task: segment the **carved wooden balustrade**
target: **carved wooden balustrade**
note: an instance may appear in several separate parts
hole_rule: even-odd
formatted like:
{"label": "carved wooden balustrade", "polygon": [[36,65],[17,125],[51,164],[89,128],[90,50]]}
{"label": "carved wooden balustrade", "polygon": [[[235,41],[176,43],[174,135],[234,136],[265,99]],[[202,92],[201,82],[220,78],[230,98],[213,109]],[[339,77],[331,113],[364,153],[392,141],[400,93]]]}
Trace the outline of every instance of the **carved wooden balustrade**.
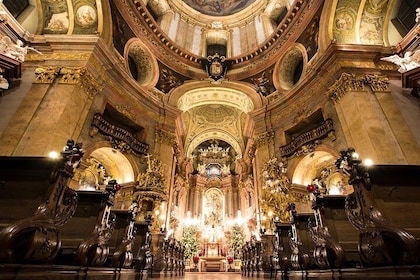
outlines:
{"label": "carved wooden balustrade", "polygon": [[148,144],[143,143],[136,138],[133,134],[117,125],[111,123],[103,118],[102,114],[96,113],[91,124],[92,127],[91,134],[95,135],[97,131],[101,132],[101,133],[110,137],[114,143],[117,143],[120,149],[126,149],[124,150],[130,149],[138,154],[147,154],[149,148]]}
{"label": "carved wooden balustrade", "polygon": [[280,154],[282,157],[291,155],[304,145],[310,142],[324,138],[334,131],[333,121],[330,119],[326,119],[322,124],[315,128],[298,136],[292,140],[289,144],[279,147]]}

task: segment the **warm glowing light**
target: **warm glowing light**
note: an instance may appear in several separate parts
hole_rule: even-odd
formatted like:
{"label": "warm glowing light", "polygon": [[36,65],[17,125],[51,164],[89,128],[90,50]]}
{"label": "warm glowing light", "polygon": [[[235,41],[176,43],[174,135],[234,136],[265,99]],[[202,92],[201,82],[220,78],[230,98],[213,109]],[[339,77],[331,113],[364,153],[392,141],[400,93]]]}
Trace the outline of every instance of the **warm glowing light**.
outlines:
{"label": "warm glowing light", "polygon": [[353,151],[352,156],[354,159],[358,159],[359,157],[358,153],[354,152]]}
{"label": "warm glowing light", "polygon": [[271,210],[268,212],[268,216],[271,217],[272,217],[273,213]]}
{"label": "warm glowing light", "polygon": [[363,163],[364,163],[365,166],[372,166],[373,165],[373,161],[370,159],[365,159]]}
{"label": "warm glowing light", "polygon": [[54,151],[50,151],[52,152],[49,152],[48,156],[53,159],[57,159],[59,156],[58,152]]}

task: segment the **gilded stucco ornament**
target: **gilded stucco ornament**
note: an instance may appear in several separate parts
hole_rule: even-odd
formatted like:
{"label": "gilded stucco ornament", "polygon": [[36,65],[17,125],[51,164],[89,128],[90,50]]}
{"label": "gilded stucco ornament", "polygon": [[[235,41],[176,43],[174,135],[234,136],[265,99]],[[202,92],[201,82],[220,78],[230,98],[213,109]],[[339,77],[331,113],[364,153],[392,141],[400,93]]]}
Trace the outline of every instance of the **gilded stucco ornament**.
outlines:
{"label": "gilded stucco ornament", "polygon": [[49,84],[53,83],[53,82],[58,75],[60,70],[60,67],[37,67],[35,70],[35,79],[33,83],[38,84]]}
{"label": "gilded stucco ornament", "polygon": [[337,104],[342,97],[349,91],[364,91],[366,85],[374,92],[389,92],[389,82],[388,77],[374,74],[356,75],[343,72],[340,77],[328,90],[326,94],[333,103]]}

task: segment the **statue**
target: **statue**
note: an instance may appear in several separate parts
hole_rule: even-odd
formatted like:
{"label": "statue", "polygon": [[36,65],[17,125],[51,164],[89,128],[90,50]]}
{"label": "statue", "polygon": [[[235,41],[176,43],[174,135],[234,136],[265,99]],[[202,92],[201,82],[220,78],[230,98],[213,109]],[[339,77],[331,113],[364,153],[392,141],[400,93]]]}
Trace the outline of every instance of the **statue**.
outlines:
{"label": "statue", "polygon": [[24,46],[24,44],[21,40],[17,39],[16,44],[12,42],[11,38],[7,36],[3,36],[1,40],[0,41],[0,53],[4,55],[17,60],[21,62],[24,62],[25,57],[29,49],[30,50],[37,52],[35,53],[41,54],[43,54],[34,48],[28,46]]}
{"label": "statue", "polygon": [[3,75],[0,75],[0,89],[8,89],[9,87],[9,83],[6,78],[5,79]]}
{"label": "statue", "polygon": [[416,50],[414,53],[410,51],[408,51],[405,53],[403,58],[395,54],[390,56],[381,58],[381,60],[391,62],[401,67],[397,70],[401,73],[404,73],[420,66],[420,50]]}

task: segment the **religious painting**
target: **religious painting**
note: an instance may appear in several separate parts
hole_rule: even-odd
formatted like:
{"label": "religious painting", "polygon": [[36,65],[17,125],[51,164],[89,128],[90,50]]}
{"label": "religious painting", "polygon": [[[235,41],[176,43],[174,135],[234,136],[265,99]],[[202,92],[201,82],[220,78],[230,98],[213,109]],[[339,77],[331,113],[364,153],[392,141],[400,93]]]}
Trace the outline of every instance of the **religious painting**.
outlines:
{"label": "religious painting", "polygon": [[96,11],[92,6],[88,5],[83,5],[78,8],[75,14],[75,20],[77,24],[81,26],[86,28],[91,27],[97,22],[97,15]]}
{"label": "religious painting", "polygon": [[212,16],[224,16],[231,15],[240,11],[246,8],[256,1],[254,0],[226,0],[222,1],[218,0],[183,0],[187,5],[201,13]]}
{"label": "religious painting", "polygon": [[69,25],[68,15],[67,11],[62,13],[58,13],[54,14],[53,13],[50,19],[47,23],[47,25],[44,30],[44,32],[49,33],[66,33],[68,29]]}
{"label": "religious painting", "polygon": [[361,3],[361,0],[341,0],[337,2],[337,7],[334,19],[333,24],[334,39],[338,42],[347,43],[356,43],[356,38],[355,34],[356,24],[357,12]]}
{"label": "religious painting", "polygon": [[360,40],[362,44],[383,45],[383,27],[388,5],[388,0],[367,0],[365,6],[360,25]]}
{"label": "religious painting", "polygon": [[203,209],[204,225],[212,227],[216,227],[221,225],[223,220],[223,193],[219,189],[215,188],[211,188],[205,193],[204,198],[203,205]]}

